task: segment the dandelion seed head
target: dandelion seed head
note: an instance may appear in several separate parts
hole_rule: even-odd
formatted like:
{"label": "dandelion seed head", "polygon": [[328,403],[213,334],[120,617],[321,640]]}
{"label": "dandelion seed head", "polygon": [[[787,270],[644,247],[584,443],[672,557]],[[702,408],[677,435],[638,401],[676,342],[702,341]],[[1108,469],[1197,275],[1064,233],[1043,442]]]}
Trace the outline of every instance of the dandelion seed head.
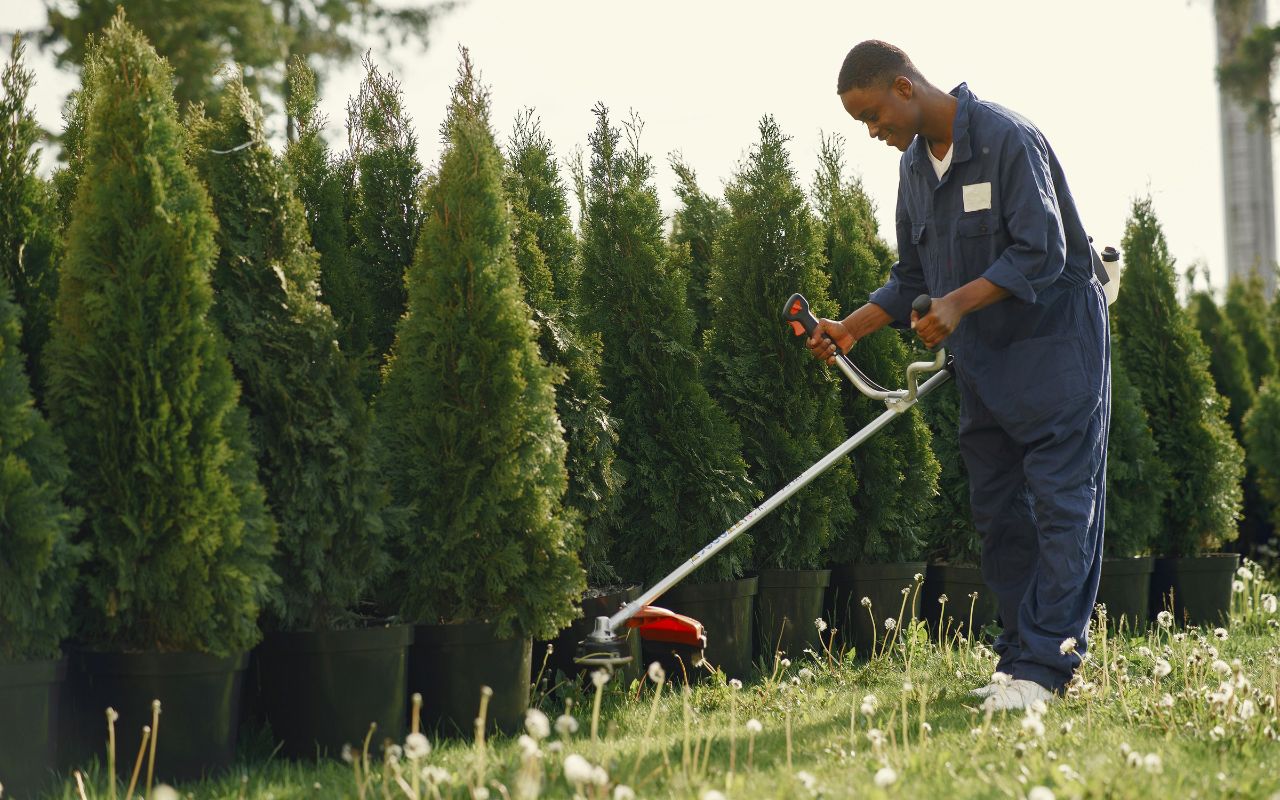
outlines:
{"label": "dandelion seed head", "polygon": [[869,597],[865,596],[861,598],[860,604],[865,608],[871,608],[872,603]]}
{"label": "dandelion seed head", "polygon": [[606,787],[609,783],[609,777],[607,771],[601,766],[598,765],[591,768],[591,778],[590,782],[596,786],[601,787]]}
{"label": "dandelion seed head", "polygon": [[752,734],[759,734],[762,730],[762,724],[758,719],[752,718],[745,723],[745,727],[748,732]]}
{"label": "dandelion seed head", "polygon": [[1263,595],[1261,599],[1264,612],[1270,614],[1276,614],[1278,606],[1277,598],[1275,594],[1268,593]]}
{"label": "dandelion seed head", "polygon": [[1236,574],[1242,579],[1246,581],[1253,579],[1253,572],[1246,566],[1242,566],[1237,569]]}
{"label": "dandelion seed head", "polygon": [[551,728],[550,721],[545,713],[538,709],[531,708],[526,711],[525,720],[525,728],[529,735],[536,740],[546,739],[550,734]]}
{"label": "dandelion seed head", "polygon": [[949,599],[946,593],[940,594],[938,599],[940,604],[946,604]]}
{"label": "dandelion seed head", "polygon": [[406,756],[411,760],[417,760],[427,757],[430,753],[432,748],[430,743],[426,736],[420,733],[411,733],[406,739],[403,751]]}
{"label": "dandelion seed head", "polygon": [[808,772],[803,770],[796,773],[796,779],[799,780],[806,790],[812,792],[816,788],[817,780],[815,776]]}
{"label": "dandelion seed head", "polygon": [[785,669],[790,667],[792,663],[789,658],[782,658],[780,662],[779,662],[782,668]]}
{"label": "dandelion seed head", "polygon": [[895,619],[891,617],[885,619],[884,626],[887,631],[891,631],[895,629],[897,624]]}
{"label": "dandelion seed head", "polygon": [[616,785],[612,794],[612,800],[636,800],[637,795],[632,788],[624,784]]}
{"label": "dandelion seed head", "polygon": [[815,618],[814,623],[816,628],[819,633],[825,632],[827,630],[828,626],[827,622],[821,618]]}
{"label": "dandelion seed head", "polygon": [[1055,800],[1055,795],[1049,788],[1041,785],[1037,785],[1030,790],[1027,795],[1027,800]]}
{"label": "dandelion seed head", "polygon": [[665,672],[660,663],[655,661],[648,666],[648,678],[655,683],[662,683],[665,679]]}
{"label": "dandelion seed head", "polygon": [[907,597],[910,592],[910,587],[902,587],[900,592],[903,597]]}
{"label": "dandelion seed head", "polygon": [[1077,642],[1075,637],[1068,637],[1060,643],[1060,654],[1065,655],[1076,652]]}
{"label": "dandelion seed head", "polygon": [[700,800],[725,800],[725,795],[717,790],[709,789],[701,793]]}
{"label": "dandelion seed head", "polygon": [[1245,590],[1245,585],[1242,581],[1238,580],[1232,580],[1232,593],[1243,593]]}
{"label": "dandelion seed head", "polygon": [[892,785],[897,781],[898,777],[897,772],[890,767],[886,766],[880,769],[875,773],[874,780],[875,785],[880,788],[886,788]]}
{"label": "dandelion seed head", "polygon": [[1161,679],[1169,675],[1172,671],[1172,667],[1169,661],[1163,658],[1157,658],[1153,666],[1153,674],[1156,679]]}
{"label": "dandelion seed head", "polygon": [[1219,640],[1226,640],[1228,637],[1228,632],[1226,628],[1220,627],[1214,628],[1214,636]]}
{"label": "dandelion seed head", "polygon": [[571,754],[565,757],[563,764],[563,773],[566,780],[577,787],[591,782],[593,770],[592,765],[583,757],[577,754]]}
{"label": "dandelion seed head", "polygon": [[732,678],[728,682],[729,687],[734,690],[740,690],[744,687],[742,681],[736,678]]}
{"label": "dandelion seed head", "polygon": [[607,670],[601,669],[597,669],[591,673],[592,682],[596,689],[600,689],[606,685],[610,680],[610,676]]}
{"label": "dandelion seed head", "polygon": [[576,719],[568,714],[562,714],[557,719],[555,723],[555,729],[558,734],[565,737],[571,736],[578,731],[579,725]]}
{"label": "dandelion seed head", "polygon": [[353,750],[350,744],[344,744],[341,749],[340,756],[345,763],[351,764],[354,759],[354,755]]}
{"label": "dandelion seed head", "polygon": [[924,577],[922,573],[915,573],[913,577],[913,582],[919,583],[923,581]]}
{"label": "dandelion seed head", "polygon": [[1156,753],[1148,753],[1143,758],[1143,768],[1148,772],[1154,774],[1161,773],[1163,769],[1161,757]]}
{"label": "dandelion seed head", "polygon": [[798,678],[808,680],[816,680],[816,675],[809,667],[804,667],[799,670],[798,674]]}

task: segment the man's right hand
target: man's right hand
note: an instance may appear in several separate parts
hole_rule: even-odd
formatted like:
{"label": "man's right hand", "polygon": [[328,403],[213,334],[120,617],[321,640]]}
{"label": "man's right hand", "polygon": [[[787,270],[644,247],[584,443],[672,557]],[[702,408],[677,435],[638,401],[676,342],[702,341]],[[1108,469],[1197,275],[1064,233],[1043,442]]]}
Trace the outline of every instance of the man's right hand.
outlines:
{"label": "man's right hand", "polygon": [[847,353],[856,341],[841,322],[829,319],[821,318],[813,336],[806,340],[806,344],[813,356],[831,365],[835,365],[835,358],[838,353]]}

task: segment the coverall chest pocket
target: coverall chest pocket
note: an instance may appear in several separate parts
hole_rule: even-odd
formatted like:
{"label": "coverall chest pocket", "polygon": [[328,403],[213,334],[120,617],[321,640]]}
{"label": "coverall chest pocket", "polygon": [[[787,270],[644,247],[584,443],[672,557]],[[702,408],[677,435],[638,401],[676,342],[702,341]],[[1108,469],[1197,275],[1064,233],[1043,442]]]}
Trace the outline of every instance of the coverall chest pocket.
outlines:
{"label": "coverall chest pocket", "polygon": [[995,217],[990,210],[963,214],[956,222],[957,255],[960,263],[964,268],[967,278],[976,277],[986,270],[994,260],[995,256],[993,250],[997,226]]}

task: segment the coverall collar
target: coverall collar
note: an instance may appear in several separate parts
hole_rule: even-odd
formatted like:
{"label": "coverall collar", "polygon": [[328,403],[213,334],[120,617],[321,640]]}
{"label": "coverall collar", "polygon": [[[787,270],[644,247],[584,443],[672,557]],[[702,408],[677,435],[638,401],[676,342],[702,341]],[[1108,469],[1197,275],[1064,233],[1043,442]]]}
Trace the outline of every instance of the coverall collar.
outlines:
{"label": "coverall collar", "polygon": [[[971,158],[971,146],[969,134],[970,104],[977,99],[963,81],[949,93],[958,100],[953,126],[952,164],[963,163]],[[917,135],[908,152],[911,168],[922,175],[926,170],[933,171],[926,150],[928,144],[922,135]]]}

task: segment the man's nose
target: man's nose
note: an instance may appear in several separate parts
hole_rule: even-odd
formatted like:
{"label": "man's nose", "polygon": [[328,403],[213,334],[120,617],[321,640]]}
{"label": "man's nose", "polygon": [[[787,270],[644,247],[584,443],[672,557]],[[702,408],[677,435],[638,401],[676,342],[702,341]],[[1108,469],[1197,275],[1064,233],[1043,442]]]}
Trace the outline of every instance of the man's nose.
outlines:
{"label": "man's nose", "polygon": [[870,123],[867,123],[867,127],[870,138],[877,139],[879,138],[878,131],[878,126],[874,125]]}

